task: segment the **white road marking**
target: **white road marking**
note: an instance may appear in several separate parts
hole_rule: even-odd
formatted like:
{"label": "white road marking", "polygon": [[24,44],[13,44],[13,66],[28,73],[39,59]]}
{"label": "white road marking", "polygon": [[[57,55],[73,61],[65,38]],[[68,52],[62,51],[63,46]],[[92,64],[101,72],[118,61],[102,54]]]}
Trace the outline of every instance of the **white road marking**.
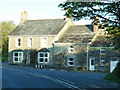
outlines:
{"label": "white road marking", "polygon": [[14,71],[26,73],[32,75],[39,77],[41,77],[52,81],[60,84],[67,87],[73,89],[82,90],[84,90],[80,88],[74,85],[75,84],[71,82],[63,79],[59,80],[61,79],[58,79],[44,75],[40,74],[32,73],[20,70],[11,69],[9,68],[4,67],[2,68]]}

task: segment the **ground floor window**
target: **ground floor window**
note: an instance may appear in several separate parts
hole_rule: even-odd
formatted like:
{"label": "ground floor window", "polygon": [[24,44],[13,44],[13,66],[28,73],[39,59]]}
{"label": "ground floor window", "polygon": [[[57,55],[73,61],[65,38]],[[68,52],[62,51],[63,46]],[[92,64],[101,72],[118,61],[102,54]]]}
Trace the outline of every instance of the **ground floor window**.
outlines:
{"label": "ground floor window", "polygon": [[49,53],[47,52],[39,52],[38,55],[38,63],[49,63]]}
{"label": "ground floor window", "polygon": [[13,62],[22,62],[23,58],[23,52],[13,52]]}
{"label": "ground floor window", "polygon": [[100,60],[100,66],[106,66],[104,65],[105,61],[106,60]]}
{"label": "ground floor window", "polygon": [[68,58],[68,63],[67,61],[68,66],[74,66],[74,58]]}

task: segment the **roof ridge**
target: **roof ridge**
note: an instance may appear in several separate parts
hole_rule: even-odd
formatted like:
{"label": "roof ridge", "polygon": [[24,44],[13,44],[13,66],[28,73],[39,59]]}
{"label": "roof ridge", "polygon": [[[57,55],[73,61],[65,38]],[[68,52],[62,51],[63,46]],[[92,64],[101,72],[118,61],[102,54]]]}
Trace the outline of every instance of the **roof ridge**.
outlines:
{"label": "roof ridge", "polygon": [[[89,26],[87,25],[76,25],[72,24],[74,25],[69,25],[72,26]],[[92,26],[91,23],[90,25]]]}
{"label": "roof ridge", "polygon": [[42,20],[62,20],[63,19],[64,21],[64,18],[47,18],[49,19],[45,18],[46,19],[42,18],[44,19],[30,19],[27,21],[35,21],[39,20],[37,21]]}

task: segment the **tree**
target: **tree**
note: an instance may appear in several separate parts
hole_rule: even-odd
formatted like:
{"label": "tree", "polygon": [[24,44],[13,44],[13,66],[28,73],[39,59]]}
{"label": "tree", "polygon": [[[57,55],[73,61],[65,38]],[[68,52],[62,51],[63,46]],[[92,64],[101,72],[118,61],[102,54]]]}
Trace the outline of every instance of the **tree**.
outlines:
{"label": "tree", "polygon": [[96,16],[100,19],[100,22],[107,22],[108,25],[107,25],[103,27],[107,27],[108,34],[110,34],[112,36],[111,39],[115,45],[116,49],[118,49],[120,52],[120,1],[116,2],[118,1],[114,2],[104,2],[106,3],[102,2],[66,2],[59,4],[59,7],[66,11],[65,16],[66,16],[73,19],[74,20],[79,20],[83,18],[88,19],[94,19],[95,15]]}
{"label": "tree", "polygon": [[11,21],[2,21],[4,22],[0,22],[1,27],[0,28],[1,32],[0,33],[1,37],[1,41],[0,45],[1,43],[2,53],[2,57],[3,59],[7,59],[8,55],[8,36],[11,31],[13,31],[14,27],[15,29],[15,24]]}

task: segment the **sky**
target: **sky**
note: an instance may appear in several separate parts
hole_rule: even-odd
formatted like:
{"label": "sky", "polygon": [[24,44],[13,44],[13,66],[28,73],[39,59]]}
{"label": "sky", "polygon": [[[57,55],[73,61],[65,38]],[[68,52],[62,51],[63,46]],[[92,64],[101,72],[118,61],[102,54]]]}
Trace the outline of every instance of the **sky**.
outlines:
{"label": "sky", "polygon": [[[48,19],[53,18],[51,19],[56,18],[65,18],[64,13],[65,15],[65,11],[61,10],[62,9],[58,7],[59,4],[65,1],[66,0],[0,0],[0,21],[5,21],[12,20],[15,24],[19,24],[20,22],[21,16],[21,12],[23,11],[27,11],[29,16],[28,15],[28,19]],[[78,22],[74,22],[77,24],[89,24],[92,22],[88,20],[87,21],[81,20]]]}

